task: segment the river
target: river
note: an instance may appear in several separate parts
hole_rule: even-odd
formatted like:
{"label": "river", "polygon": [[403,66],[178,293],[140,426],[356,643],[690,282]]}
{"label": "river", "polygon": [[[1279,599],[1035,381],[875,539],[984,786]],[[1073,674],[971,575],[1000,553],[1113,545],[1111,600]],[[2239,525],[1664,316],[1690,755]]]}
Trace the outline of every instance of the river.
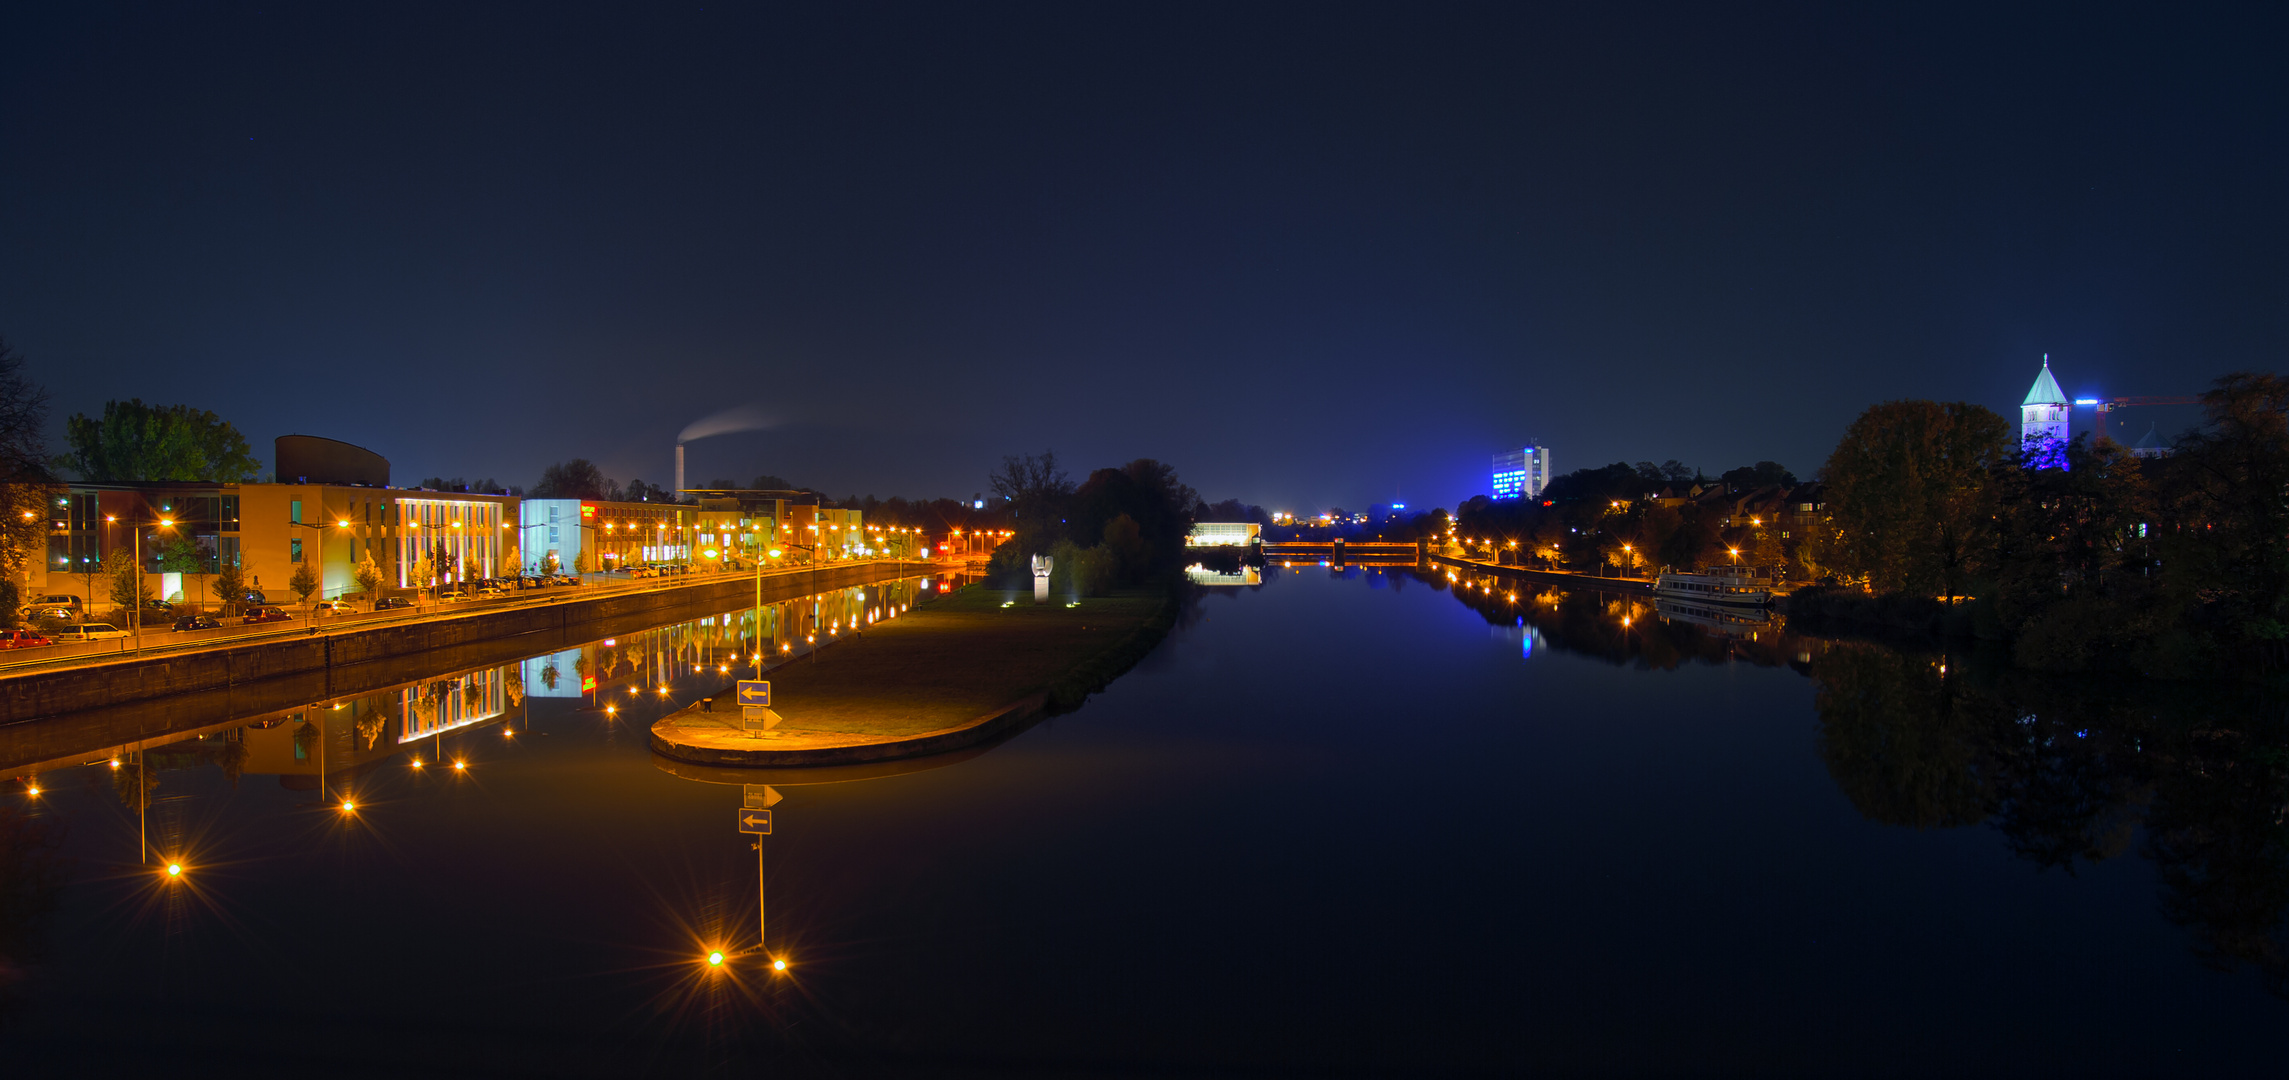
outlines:
{"label": "river", "polygon": [[[2281,708],[2253,693],[2050,684],[1958,657],[1796,637],[1777,624],[1710,626],[1637,598],[1487,587],[1409,568],[1271,566],[1258,584],[1201,586],[1166,644],[1095,698],[986,751],[882,774],[716,774],[655,760],[644,732],[746,647],[736,613],[241,725],[44,774],[8,785],[0,946],[29,961],[1,974],[8,1057],[17,1062],[222,1063],[316,1075],[729,1073],[786,1075],[1225,1074],[1260,1070],[2230,1074],[2278,1068],[2289,878]],[[736,819],[750,801],[772,804],[760,855]],[[918,585],[878,588],[872,606],[895,609]],[[843,593],[842,618],[871,607]]]}

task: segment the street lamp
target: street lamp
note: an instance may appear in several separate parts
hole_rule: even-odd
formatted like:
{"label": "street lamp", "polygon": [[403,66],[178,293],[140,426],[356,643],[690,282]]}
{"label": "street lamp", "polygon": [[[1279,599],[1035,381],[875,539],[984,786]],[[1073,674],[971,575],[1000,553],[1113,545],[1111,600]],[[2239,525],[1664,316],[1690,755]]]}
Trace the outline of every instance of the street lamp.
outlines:
{"label": "street lamp", "polygon": [[[318,534],[318,541],[313,552],[312,557],[318,568],[317,574],[319,582],[317,593],[320,599],[324,599],[323,562],[323,540],[325,526],[295,521],[288,521],[289,526],[310,529]],[[335,525],[346,533],[351,528],[351,522],[346,519],[338,519]],[[309,613],[306,609],[306,625],[309,620]],[[305,603],[307,609],[308,603],[306,598]]]}
{"label": "street lamp", "polygon": [[[134,651],[139,654],[141,645],[140,640],[141,615],[144,604],[143,587],[144,567],[140,558],[140,529],[143,524],[152,524],[162,529],[173,530],[175,522],[170,518],[158,518],[152,522],[131,524],[132,547],[135,575],[131,584],[132,601],[129,619],[134,638]],[[117,516],[106,515],[106,523],[117,523]]]}

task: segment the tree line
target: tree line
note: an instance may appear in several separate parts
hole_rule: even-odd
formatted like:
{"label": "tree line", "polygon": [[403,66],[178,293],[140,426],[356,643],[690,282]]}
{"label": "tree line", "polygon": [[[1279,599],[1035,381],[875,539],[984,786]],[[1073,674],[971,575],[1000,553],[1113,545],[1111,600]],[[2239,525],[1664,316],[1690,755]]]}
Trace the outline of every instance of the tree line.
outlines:
{"label": "tree line", "polygon": [[2223,376],[2202,397],[2205,419],[2165,456],[2140,458],[2112,440],[2082,434],[2059,446],[2021,446],[2008,420],[1974,404],[1906,401],[1874,405],[1853,423],[1824,468],[1827,516],[1803,548],[1802,561],[1825,570],[1842,588],[1798,597],[1807,613],[1850,613],[1887,600],[1895,611],[1926,612],[1941,631],[2006,641],[2021,666],[2059,672],[2128,669],[2159,677],[2187,678],[2248,658],[2279,667],[2289,635],[2289,378],[2246,372]]}
{"label": "tree line", "polygon": [[[1789,562],[1795,539],[1782,521],[1769,517],[1748,518],[1734,512],[1740,496],[1761,492],[1783,492],[1799,483],[1791,471],[1776,462],[1762,461],[1711,477],[1673,459],[1663,464],[1618,462],[1603,467],[1582,469],[1553,478],[1539,497],[1495,500],[1481,494],[1459,506],[1452,520],[1455,535],[1473,554],[1506,553],[1520,564],[1574,572],[1645,573],[1664,567],[1693,568],[1716,564],[1778,567]],[[1440,540],[1449,521],[1435,512],[1412,519],[1407,534]]]}
{"label": "tree line", "polygon": [[1053,451],[1010,456],[988,480],[1014,535],[994,550],[988,575],[1009,585],[1030,581],[1032,556],[1047,555],[1053,559],[1051,590],[1065,595],[1103,595],[1114,590],[1171,578],[1182,570],[1186,537],[1202,503],[1196,491],[1182,482],[1173,466],[1147,458],[1094,470],[1077,485],[1058,464]]}

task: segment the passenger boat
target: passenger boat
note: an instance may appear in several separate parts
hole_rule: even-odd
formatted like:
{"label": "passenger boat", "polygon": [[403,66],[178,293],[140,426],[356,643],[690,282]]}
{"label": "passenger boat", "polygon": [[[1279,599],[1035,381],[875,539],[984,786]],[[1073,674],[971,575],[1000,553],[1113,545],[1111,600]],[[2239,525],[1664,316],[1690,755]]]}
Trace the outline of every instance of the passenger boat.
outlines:
{"label": "passenger boat", "polygon": [[1717,566],[1708,567],[1697,573],[1664,572],[1658,576],[1654,590],[1656,597],[1698,601],[1702,603],[1761,607],[1770,605],[1772,594],[1753,569],[1745,567]]}

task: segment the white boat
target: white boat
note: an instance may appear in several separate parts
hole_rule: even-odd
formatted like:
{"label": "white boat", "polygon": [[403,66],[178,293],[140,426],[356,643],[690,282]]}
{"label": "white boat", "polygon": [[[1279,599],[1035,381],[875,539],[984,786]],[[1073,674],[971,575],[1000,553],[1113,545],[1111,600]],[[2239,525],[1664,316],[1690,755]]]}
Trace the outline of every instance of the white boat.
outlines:
{"label": "white boat", "polygon": [[1656,597],[1698,601],[1707,604],[1762,607],[1771,605],[1771,590],[1749,567],[1707,567],[1699,573],[1664,572],[1658,576],[1654,590]]}

